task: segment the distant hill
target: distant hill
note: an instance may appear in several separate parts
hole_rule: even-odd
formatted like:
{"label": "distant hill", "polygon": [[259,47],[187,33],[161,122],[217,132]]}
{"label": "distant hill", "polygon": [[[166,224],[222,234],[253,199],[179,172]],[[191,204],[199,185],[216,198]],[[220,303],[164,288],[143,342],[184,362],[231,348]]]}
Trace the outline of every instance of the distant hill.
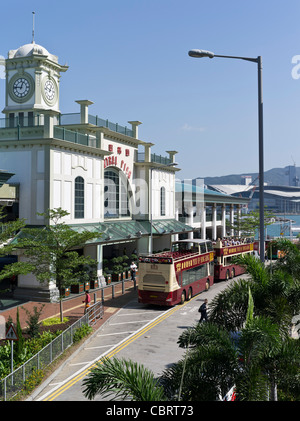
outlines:
{"label": "distant hill", "polygon": [[[242,184],[242,176],[251,176],[253,184],[258,185],[258,172],[256,173],[252,173],[234,174],[222,176],[214,177],[204,177],[204,183],[210,185],[233,184]],[[289,175],[288,177],[290,167],[288,166],[284,168],[274,168],[264,172],[264,182],[270,185],[274,185],[289,186]],[[300,178],[300,167],[296,167],[296,177]],[[197,178],[202,178],[201,176]]]}

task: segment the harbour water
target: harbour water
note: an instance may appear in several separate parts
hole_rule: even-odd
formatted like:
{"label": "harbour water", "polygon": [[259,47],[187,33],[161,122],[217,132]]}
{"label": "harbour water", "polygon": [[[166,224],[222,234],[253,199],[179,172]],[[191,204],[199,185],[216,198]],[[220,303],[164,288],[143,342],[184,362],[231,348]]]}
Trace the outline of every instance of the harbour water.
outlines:
{"label": "harbour water", "polygon": [[291,237],[296,238],[300,231],[296,232],[292,232],[292,227],[300,227],[300,215],[290,214],[283,214],[279,215],[275,214],[277,218],[281,218],[285,220],[291,220],[292,222],[285,221],[277,222],[271,225],[268,225],[266,229],[266,236],[271,238],[278,237],[288,237],[293,236]]}

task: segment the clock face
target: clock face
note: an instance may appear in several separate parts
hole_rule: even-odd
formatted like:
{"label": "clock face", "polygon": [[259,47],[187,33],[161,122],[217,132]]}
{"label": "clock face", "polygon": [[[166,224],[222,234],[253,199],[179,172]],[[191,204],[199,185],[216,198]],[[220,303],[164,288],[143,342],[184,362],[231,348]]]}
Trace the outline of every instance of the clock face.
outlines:
{"label": "clock face", "polygon": [[21,99],[25,98],[28,94],[30,90],[30,83],[26,78],[22,77],[19,77],[13,84],[13,92],[16,97]]}
{"label": "clock face", "polygon": [[50,79],[46,81],[44,85],[44,92],[46,97],[48,101],[53,101],[53,100],[55,96],[55,87],[53,82]]}

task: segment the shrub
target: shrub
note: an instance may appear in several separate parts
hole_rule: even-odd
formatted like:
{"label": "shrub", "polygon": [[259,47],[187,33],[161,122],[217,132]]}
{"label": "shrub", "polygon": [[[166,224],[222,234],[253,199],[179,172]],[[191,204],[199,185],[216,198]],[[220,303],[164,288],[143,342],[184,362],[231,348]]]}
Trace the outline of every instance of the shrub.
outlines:
{"label": "shrub", "polygon": [[78,328],[76,329],[73,336],[73,342],[75,343],[79,341],[84,337],[91,333],[92,331],[92,327],[86,324],[85,324]]}
{"label": "shrub", "polygon": [[39,319],[43,309],[45,305],[44,304],[40,307],[39,311],[35,305],[33,313],[32,313],[27,309],[22,306],[21,308],[25,311],[29,319],[25,322],[28,324],[28,333],[32,338],[37,336],[39,333]]}
{"label": "shrub", "polygon": [[62,323],[60,317],[51,317],[53,318],[49,318],[43,321],[42,320],[42,325],[45,326],[50,326],[63,323],[67,323],[69,320],[69,318],[68,317],[64,317]]}

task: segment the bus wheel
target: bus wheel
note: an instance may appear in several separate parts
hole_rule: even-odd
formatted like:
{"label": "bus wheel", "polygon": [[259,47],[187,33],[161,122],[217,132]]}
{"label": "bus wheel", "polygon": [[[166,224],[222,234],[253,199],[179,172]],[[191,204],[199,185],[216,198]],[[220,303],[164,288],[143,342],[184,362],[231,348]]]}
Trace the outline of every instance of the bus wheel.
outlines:
{"label": "bus wheel", "polygon": [[205,287],[205,291],[208,291],[210,287],[210,283],[209,278],[206,282]]}
{"label": "bus wheel", "polygon": [[233,267],[231,273],[231,278],[234,278],[235,276],[235,270]]}
{"label": "bus wheel", "polygon": [[192,289],[190,288],[189,287],[187,300],[189,301],[192,297]]}
{"label": "bus wheel", "polygon": [[230,277],[230,274],[228,269],[226,272],[226,276],[225,280],[228,281]]}
{"label": "bus wheel", "polygon": [[184,303],[186,298],[186,294],[184,290],[183,289],[181,296],[181,304],[183,304]]}

